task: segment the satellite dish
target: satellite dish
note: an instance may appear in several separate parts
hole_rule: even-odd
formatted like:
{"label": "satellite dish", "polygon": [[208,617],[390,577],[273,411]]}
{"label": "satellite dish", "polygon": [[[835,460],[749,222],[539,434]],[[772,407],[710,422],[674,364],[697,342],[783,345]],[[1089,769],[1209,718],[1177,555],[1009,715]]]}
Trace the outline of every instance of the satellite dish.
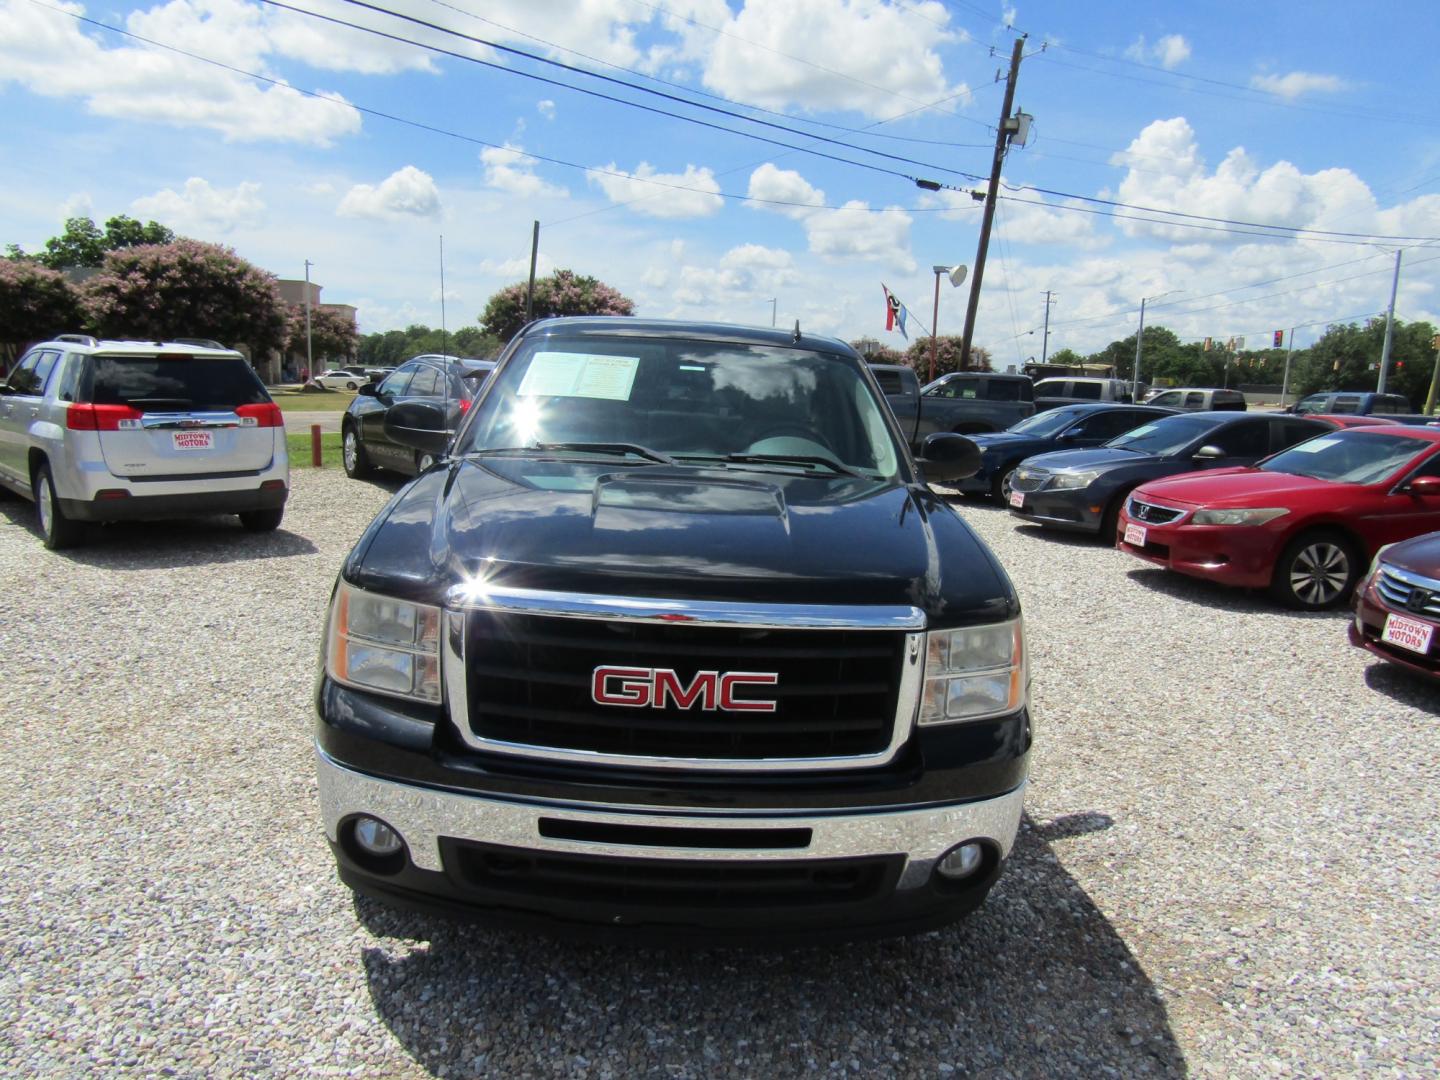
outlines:
{"label": "satellite dish", "polygon": [[962,264],[954,267],[950,270],[949,277],[953,287],[958,287],[966,278],[968,270],[966,266]]}

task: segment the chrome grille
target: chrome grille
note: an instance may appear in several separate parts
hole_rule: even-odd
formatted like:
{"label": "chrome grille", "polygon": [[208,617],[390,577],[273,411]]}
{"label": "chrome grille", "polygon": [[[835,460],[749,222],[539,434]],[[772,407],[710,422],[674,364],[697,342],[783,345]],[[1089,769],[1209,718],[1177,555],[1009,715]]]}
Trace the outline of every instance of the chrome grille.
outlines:
{"label": "chrome grille", "polygon": [[1386,603],[1396,609],[1440,618],[1440,581],[1428,578],[1392,567],[1382,566],[1376,581],[1377,590]]}
{"label": "chrome grille", "polygon": [[1141,501],[1139,498],[1131,497],[1127,510],[1132,519],[1145,524],[1163,524],[1172,522],[1183,516],[1185,511]]}

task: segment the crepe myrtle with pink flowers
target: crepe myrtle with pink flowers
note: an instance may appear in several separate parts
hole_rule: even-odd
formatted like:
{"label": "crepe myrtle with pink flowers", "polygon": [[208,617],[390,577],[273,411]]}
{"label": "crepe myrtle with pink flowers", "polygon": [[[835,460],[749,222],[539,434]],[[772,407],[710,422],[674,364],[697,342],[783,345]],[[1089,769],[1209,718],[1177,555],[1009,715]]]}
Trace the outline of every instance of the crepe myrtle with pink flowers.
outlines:
{"label": "crepe myrtle with pink flowers", "polygon": [[[535,280],[533,318],[538,319],[558,316],[603,315],[630,316],[634,314],[634,303],[614,288],[591,276],[579,275],[568,269],[559,269],[549,276]],[[480,317],[482,328],[507,344],[526,323],[526,282],[520,282],[502,289],[491,297]]]}

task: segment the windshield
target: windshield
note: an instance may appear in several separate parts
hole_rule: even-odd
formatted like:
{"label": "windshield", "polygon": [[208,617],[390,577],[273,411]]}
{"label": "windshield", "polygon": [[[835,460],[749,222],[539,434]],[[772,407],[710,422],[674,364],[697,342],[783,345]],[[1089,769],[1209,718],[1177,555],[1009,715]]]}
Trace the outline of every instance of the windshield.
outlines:
{"label": "windshield", "polygon": [[459,453],[536,451],[626,457],[629,462],[713,463],[753,468],[786,467],[896,479],[902,459],[880,407],[853,360],[801,349],[675,339],[587,336],[571,338],[549,336],[525,343],[504,368],[462,436]]}
{"label": "windshield", "polygon": [[1434,445],[1430,440],[1353,429],[1317,437],[1271,457],[1258,467],[1263,470],[1304,476],[1341,483],[1369,484],[1382,480],[1400,468],[1422,451]]}
{"label": "windshield", "polygon": [[1164,456],[1178,451],[1218,426],[1215,421],[1190,416],[1176,416],[1162,419],[1142,425],[1108,442],[1105,446],[1125,449],[1145,454]]}
{"label": "windshield", "polygon": [[1039,437],[1046,437],[1056,434],[1077,418],[1084,411],[1071,409],[1057,409],[1035,414],[1020,421],[1008,428],[1009,432]]}

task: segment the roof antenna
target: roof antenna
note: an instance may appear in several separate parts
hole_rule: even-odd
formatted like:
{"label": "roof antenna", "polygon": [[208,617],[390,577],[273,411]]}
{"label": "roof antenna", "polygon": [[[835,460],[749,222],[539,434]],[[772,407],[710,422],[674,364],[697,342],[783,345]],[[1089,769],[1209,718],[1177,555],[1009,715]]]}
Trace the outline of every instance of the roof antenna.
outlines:
{"label": "roof antenna", "polygon": [[802,340],[802,335],[799,321],[797,317],[793,334],[793,342],[798,344]]}

